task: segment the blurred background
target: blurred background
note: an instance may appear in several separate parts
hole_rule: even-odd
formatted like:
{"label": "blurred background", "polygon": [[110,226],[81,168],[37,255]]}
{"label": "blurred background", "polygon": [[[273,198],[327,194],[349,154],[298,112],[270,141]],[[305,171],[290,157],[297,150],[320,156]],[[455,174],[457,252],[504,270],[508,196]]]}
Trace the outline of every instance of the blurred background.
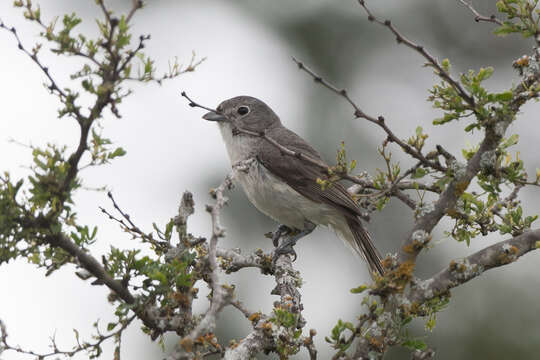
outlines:
{"label": "blurred background", "polygon": [[[397,135],[407,139],[419,124],[430,134],[426,148],[441,144],[455,153],[476,143],[482,134],[464,134],[465,122],[434,128],[432,120],[441,115],[426,102],[428,90],[437,80],[418,54],[398,44],[386,29],[369,22],[356,1],[307,0],[303,1],[194,1],[154,0],[133,19],[134,34],[152,34],[146,53],[155,58],[158,69],[167,70],[169,60],[177,56],[180,62],[188,63],[192,51],[208,59],[194,72],[160,85],[135,86],[135,93],[120,106],[123,119],[108,118],[103,121],[104,134],[129,153],[111,165],[82,172],[87,187],[109,186],[121,206],[142,227],[150,231],[152,222],[164,224],[175,215],[182,192],[192,190],[197,206],[188,228],[196,235],[210,235],[210,219],[203,206],[211,201],[207,190],[219,184],[231,168],[216,126],[200,119],[203,111],[189,107],[179,93],[183,90],[203,104],[215,106],[224,99],[239,95],[253,95],[267,102],[288,126],[309,141],[332,163],[342,140],[358,169],[374,173],[376,168],[384,166],[376,150],[386,136],[372,124],[353,118],[351,109],[341,98],[317,85],[290,60],[293,55],[339,87],[345,87],[366,113],[383,116]],[[540,346],[538,253],[533,253],[504,268],[493,270],[455,290],[448,308],[438,315],[437,327],[425,339],[441,359],[536,359]],[[104,324],[113,316],[105,287],[95,287],[76,278],[69,266],[48,277],[22,260],[0,267],[0,318],[6,322],[10,341],[44,353],[53,334],[64,350],[74,344],[73,328],[79,329],[82,339],[90,337],[95,319]],[[369,5],[376,15],[390,19],[408,37],[423,45],[438,59],[449,58],[455,74],[488,65],[496,68],[487,85],[492,90],[507,89],[520,80],[511,68],[512,60],[530,52],[531,41],[513,36],[499,38],[492,35],[493,24],[476,24],[471,13],[456,0],[402,1],[380,0]],[[0,171],[9,170],[13,177],[26,176],[31,159],[30,151],[7,140],[40,145],[51,142],[73,146],[79,131],[70,119],[57,119],[58,102],[45,91],[42,72],[18,50],[14,39],[7,31],[0,31],[2,85],[0,89]],[[328,229],[319,229],[296,245],[299,256],[295,264],[304,279],[302,292],[307,328],[317,328],[316,342],[322,360],[332,353],[324,340],[338,319],[354,322],[362,310],[361,297],[348,291],[369,279],[366,268]],[[277,225],[256,210],[238,188],[230,194],[230,205],[222,216],[228,233],[221,246],[242,248],[246,253],[259,248],[269,252],[273,246],[263,235]],[[123,248],[137,246],[115,225],[102,216],[97,206],[112,208],[104,192],[80,191],[76,199],[81,222],[99,226],[95,255],[107,252],[110,245]],[[425,278],[448,264],[451,259],[467,255],[500,239],[498,235],[475,239],[470,247],[443,236],[450,224],[443,221],[434,232],[435,247],[420,257],[417,274]],[[380,213],[374,213],[369,227],[382,253],[395,252],[412,222],[412,212],[394,200]],[[236,285],[239,298],[251,309],[269,312],[276,297],[269,294],[275,282],[253,270],[221,278]],[[528,104],[509,132],[521,135],[517,148],[531,175],[540,164],[538,153],[538,104]],[[80,29],[95,33],[95,18],[101,15],[93,1],[42,1],[43,19],[75,11],[85,20]],[[122,342],[124,359],[162,358],[161,349],[133,325]],[[28,49],[38,40],[39,29],[23,20],[20,10],[11,8],[11,1],[0,2],[0,17],[6,24],[15,26]],[[228,308],[222,315],[217,333],[222,340],[243,338],[251,326],[238,312]],[[60,83],[69,86],[69,76],[81,63],[49,55],[42,57]],[[539,214],[539,191],[524,189],[521,193],[526,214]],[[475,0],[474,4],[485,16],[495,12],[495,0]],[[407,351],[393,348],[387,359],[408,358]],[[110,1],[117,12],[129,9],[130,1]],[[197,309],[204,312],[207,292],[203,283]],[[404,167],[412,163],[394,147],[394,156]],[[418,320],[411,331],[423,336],[424,322]],[[25,358],[7,352],[0,357],[7,360]],[[107,346],[103,358],[112,358],[112,346]],[[172,336],[166,340],[169,349],[177,340]],[[308,358],[304,349],[295,359]]]}

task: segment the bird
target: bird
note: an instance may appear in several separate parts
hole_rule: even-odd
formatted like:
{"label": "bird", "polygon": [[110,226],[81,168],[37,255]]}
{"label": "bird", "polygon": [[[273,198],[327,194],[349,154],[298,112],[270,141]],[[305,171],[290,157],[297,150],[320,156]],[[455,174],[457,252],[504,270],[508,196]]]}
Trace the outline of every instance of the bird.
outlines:
{"label": "bird", "polygon": [[251,96],[238,96],[221,102],[215,111],[208,112],[201,118],[217,123],[233,168],[233,179],[240,184],[250,202],[261,212],[281,224],[273,234],[274,245],[278,245],[278,239],[286,234],[289,239],[276,248],[276,253],[291,253],[297,258],[292,247],[299,239],[309,234],[319,225],[327,226],[333,229],[344,242],[366,261],[371,274],[384,275],[384,270],[380,254],[361,220],[363,213],[357,203],[342,184],[335,182],[323,188],[316,180],[328,178],[327,166],[319,153],[306,141],[294,132],[285,127],[274,111],[263,101]]}

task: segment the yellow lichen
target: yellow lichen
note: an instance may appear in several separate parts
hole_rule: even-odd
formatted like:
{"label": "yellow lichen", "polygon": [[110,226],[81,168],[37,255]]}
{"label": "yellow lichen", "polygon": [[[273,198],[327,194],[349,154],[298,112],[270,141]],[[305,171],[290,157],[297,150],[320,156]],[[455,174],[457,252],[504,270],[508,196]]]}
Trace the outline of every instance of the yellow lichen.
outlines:
{"label": "yellow lichen", "polygon": [[193,341],[191,338],[187,337],[182,339],[181,339],[179,343],[180,343],[181,347],[188,352],[191,352],[193,348]]}
{"label": "yellow lichen", "polygon": [[255,312],[249,316],[248,320],[255,323],[259,321],[261,317],[261,312]]}

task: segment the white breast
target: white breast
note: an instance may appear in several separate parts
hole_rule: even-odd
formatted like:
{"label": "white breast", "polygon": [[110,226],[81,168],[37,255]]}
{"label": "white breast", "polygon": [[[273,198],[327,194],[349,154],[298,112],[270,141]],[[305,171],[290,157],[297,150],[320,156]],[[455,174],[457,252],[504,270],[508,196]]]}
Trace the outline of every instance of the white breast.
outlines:
{"label": "white breast", "polygon": [[241,170],[233,165],[248,159],[253,156],[251,151],[259,139],[248,136],[233,136],[229,124],[220,124],[220,129],[232,164],[236,182],[240,184],[249,199],[258,210],[282,224],[299,229],[303,229],[306,220],[316,224],[328,225],[335,221],[337,210],[330,206],[322,203],[317,203],[305,197],[271,173],[257,161],[252,161],[247,169]]}

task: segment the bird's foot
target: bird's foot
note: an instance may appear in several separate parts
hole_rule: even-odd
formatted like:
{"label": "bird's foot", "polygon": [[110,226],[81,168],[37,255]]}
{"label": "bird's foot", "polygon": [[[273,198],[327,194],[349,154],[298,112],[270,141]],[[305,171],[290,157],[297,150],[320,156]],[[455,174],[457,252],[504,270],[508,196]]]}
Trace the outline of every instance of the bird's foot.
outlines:
{"label": "bird's foot", "polygon": [[273,260],[274,266],[279,256],[289,254],[294,256],[293,260],[294,262],[297,258],[297,254],[293,247],[295,245],[299,238],[293,235],[287,238],[277,246],[275,250],[274,249]]}
{"label": "bird's foot", "polygon": [[[306,221],[304,230],[292,229],[281,224],[278,229],[274,234],[279,233],[278,237],[273,239],[274,244],[276,248],[274,252],[272,262],[274,267],[277,260],[279,256],[289,254],[294,256],[293,261],[297,260],[297,254],[293,247],[297,242],[301,238],[309,234],[315,229],[316,225],[310,222]],[[278,246],[278,239],[283,235],[287,235],[287,238],[285,239]]]}
{"label": "bird's foot", "polygon": [[282,224],[280,224],[276,230],[271,235],[274,247],[278,247],[279,241],[282,236],[290,234],[293,230],[287,226]]}

